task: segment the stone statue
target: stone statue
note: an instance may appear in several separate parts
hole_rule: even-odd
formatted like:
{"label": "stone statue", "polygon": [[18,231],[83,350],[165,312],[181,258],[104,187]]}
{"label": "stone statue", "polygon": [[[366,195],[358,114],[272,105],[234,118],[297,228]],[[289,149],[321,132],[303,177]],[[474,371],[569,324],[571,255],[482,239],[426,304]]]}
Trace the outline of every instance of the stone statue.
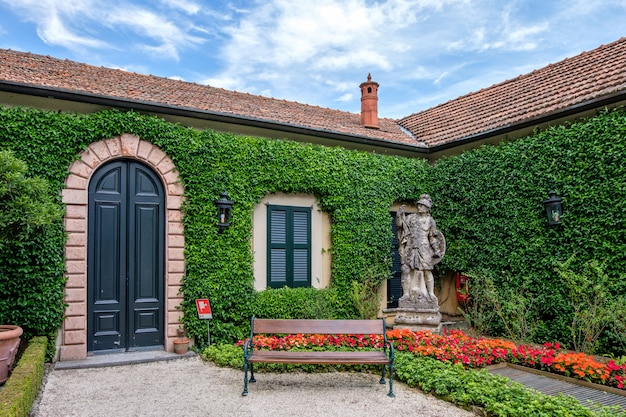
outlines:
{"label": "stone statue", "polygon": [[436,223],[429,213],[433,203],[428,194],[422,194],[417,203],[417,213],[405,213],[406,208],[402,204],[396,215],[396,219],[401,265],[401,281],[403,294],[399,301],[399,305],[409,306],[417,303],[421,304],[426,303],[437,306],[437,298],[434,293],[434,278],[432,272],[434,266],[441,261],[445,253],[446,243],[443,235],[436,227]]}

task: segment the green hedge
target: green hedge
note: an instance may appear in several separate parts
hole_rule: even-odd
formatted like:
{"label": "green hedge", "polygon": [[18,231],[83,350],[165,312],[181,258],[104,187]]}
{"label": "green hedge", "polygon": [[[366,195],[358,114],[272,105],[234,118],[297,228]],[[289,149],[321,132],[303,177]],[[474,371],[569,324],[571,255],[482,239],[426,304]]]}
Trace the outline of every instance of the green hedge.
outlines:
{"label": "green hedge", "polygon": [[0,417],[27,417],[38,394],[43,378],[47,341],[47,337],[35,337],[28,341],[28,346],[15,367],[0,393]]}
{"label": "green hedge", "polygon": [[341,316],[343,310],[338,291],[334,288],[329,288],[318,290],[314,288],[289,288],[285,287],[283,288],[260,292],[257,296],[253,313],[257,317],[265,318],[268,317],[280,319],[333,319]]}
{"label": "green hedge", "polygon": [[488,416],[501,417],[525,417],[530,416],[571,417],[625,417],[626,413],[615,407],[598,407],[593,409],[585,407],[573,397],[564,395],[550,396],[531,390],[518,383],[512,382],[507,378],[491,374],[484,370],[466,370],[460,364],[454,365],[445,364],[432,358],[420,356],[400,351],[396,356],[396,363],[394,367],[398,380],[429,393],[468,409],[474,406],[483,408]]}

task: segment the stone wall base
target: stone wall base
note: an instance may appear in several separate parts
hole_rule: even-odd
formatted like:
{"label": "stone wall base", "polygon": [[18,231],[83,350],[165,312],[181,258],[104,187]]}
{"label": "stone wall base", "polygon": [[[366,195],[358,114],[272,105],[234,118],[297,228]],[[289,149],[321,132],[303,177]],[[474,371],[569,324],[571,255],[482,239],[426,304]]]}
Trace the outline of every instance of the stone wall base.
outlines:
{"label": "stone wall base", "polygon": [[403,308],[396,308],[394,309],[387,309],[383,311],[386,313],[396,313],[392,328],[409,329],[413,331],[427,330],[433,333],[441,333],[442,326],[441,323],[442,316],[438,309],[425,309]]}

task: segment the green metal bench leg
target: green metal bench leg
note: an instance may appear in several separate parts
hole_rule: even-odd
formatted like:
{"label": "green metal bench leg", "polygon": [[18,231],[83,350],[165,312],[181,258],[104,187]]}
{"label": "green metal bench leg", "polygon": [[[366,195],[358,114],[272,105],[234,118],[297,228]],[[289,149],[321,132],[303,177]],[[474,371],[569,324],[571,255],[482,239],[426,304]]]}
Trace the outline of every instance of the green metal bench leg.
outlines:
{"label": "green metal bench leg", "polygon": [[251,376],[249,380],[250,383],[255,383],[256,381],[255,377],[254,376],[254,365],[252,362],[250,365]]}
{"label": "green metal bench leg", "polygon": [[389,391],[388,396],[393,398],[395,395],[393,392],[393,363],[390,363],[389,368]]}
{"label": "green metal bench leg", "polygon": [[385,377],[386,365],[383,365],[382,367],[381,378],[379,382],[381,384],[386,384]]}
{"label": "green metal bench leg", "polygon": [[247,360],[244,360],[244,389],[242,393],[242,396],[247,396],[248,392],[248,375],[247,377],[248,371],[248,364]]}
{"label": "green metal bench leg", "polygon": [[[248,382],[252,383],[256,382],[255,377],[254,379],[253,363],[248,363],[248,361],[244,361],[244,389],[242,393],[242,396],[247,396],[248,392]],[[250,373],[251,375],[249,380],[248,378],[248,369],[250,369]]]}

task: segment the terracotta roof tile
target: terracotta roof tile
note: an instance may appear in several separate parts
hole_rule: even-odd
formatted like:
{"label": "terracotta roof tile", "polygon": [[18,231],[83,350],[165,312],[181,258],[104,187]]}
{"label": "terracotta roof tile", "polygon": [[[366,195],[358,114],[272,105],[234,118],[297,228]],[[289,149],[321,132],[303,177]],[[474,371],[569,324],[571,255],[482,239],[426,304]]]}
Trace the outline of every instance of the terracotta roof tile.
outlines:
{"label": "terracotta roof tile", "polygon": [[398,120],[380,118],[378,130],[364,128],[360,123],[360,115],[352,113],[221,89],[203,85],[84,64],[33,54],[0,49],[0,80],[32,86],[42,86],[72,92],[91,94],[105,97],[223,114],[292,126],[308,128],[324,132],[343,134],[422,147],[433,147],[516,124],[617,92],[626,90],[626,37],[612,43],[464,96]]}
{"label": "terracotta roof tile", "polygon": [[352,113],[221,89],[193,83],[95,66],[33,54],[0,49],[0,80],[35,86],[41,86],[73,92],[91,94],[111,98],[140,101],[147,103],[173,106],[190,109],[224,114],[335,133],[419,146],[419,144],[392,119],[379,119],[379,129],[367,129],[360,124],[360,114]]}
{"label": "terracotta roof tile", "polygon": [[430,146],[435,146],[522,122],[617,92],[626,90],[626,37],[615,42],[547,66],[535,71],[458,98],[399,120],[401,125],[412,132],[417,140],[422,140]]}

